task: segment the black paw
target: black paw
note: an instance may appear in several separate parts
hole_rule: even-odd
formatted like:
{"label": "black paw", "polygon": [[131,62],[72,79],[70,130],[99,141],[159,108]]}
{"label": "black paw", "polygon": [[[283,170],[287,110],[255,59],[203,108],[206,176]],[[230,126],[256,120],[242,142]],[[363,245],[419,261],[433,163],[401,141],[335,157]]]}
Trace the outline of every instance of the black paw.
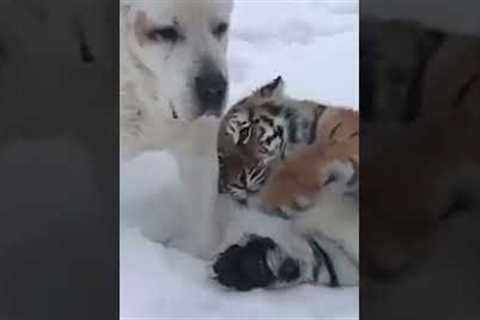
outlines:
{"label": "black paw", "polygon": [[265,238],[252,235],[245,246],[235,245],[231,246],[219,256],[213,267],[216,276],[215,279],[221,284],[227,287],[231,287],[241,291],[247,291],[256,288],[266,287],[275,282],[276,278],[266,262],[267,252],[274,249],[277,245],[269,238]]}
{"label": "black paw", "polygon": [[300,272],[299,263],[293,259],[288,257],[278,263],[278,270],[272,270],[267,262],[267,253],[279,247],[269,238],[252,235],[244,246],[235,245],[231,246],[219,256],[213,267],[215,278],[222,285],[233,288],[240,291],[247,291],[256,288],[262,288],[269,287],[278,282],[292,282],[296,280],[300,277]]}

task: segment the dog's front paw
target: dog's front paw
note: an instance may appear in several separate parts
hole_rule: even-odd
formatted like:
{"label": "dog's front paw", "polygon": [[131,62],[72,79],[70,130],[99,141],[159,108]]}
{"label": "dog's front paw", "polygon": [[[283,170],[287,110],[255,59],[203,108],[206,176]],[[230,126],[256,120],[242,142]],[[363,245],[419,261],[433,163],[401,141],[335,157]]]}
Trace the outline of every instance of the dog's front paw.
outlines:
{"label": "dog's front paw", "polygon": [[213,266],[213,271],[216,279],[221,285],[241,291],[246,291],[258,288],[272,287],[281,282],[292,282],[300,277],[300,270],[299,265],[293,258],[284,258],[279,256],[280,261],[275,261],[278,268],[274,271],[269,262],[272,256],[276,256],[276,251],[278,251],[278,245],[270,238],[250,235],[246,243],[242,246],[238,244],[232,245],[219,255]]}

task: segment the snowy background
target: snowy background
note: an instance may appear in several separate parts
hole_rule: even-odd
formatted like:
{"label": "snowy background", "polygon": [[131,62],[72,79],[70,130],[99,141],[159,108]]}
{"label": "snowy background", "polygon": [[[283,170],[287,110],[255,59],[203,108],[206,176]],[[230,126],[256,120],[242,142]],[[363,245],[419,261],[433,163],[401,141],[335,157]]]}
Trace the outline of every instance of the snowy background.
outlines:
{"label": "snowy background", "polygon": [[[122,319],[170,319],[175,318],[228,319],[357,319],[359,310],[358,289],[331,289],[306,285],[292,289],[272,291],[256,290],[245,293],[227,291],[214,285],[207,277],[205,262],[147,240],[135,226],[145,211],[161,213],[160,205],[151,200],[158,194],[178,182],[175,165],[167,153],[145,155],[131,162],[122,164],[120,192],[121,200],[120,253],[120,302]],[[284,76],[289,96],[313,99],[323,102],[358,108],[358,1],[266,1],[236,1],[231,24],[231,35],[229,47],[230,81],[230,104],[260,85],[279,75]]]}

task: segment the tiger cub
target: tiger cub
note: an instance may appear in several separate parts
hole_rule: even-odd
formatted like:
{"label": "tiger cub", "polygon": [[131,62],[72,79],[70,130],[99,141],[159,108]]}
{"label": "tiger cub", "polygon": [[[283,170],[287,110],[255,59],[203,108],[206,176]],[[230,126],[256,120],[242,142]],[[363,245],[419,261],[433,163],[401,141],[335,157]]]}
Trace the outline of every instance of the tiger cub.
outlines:
{"label": "tiger cub", "polygon": [[284,95],[284,83],[282,77],[277,77],[276,79],[256,90],[252,94],[233,105],[224,117],[220,126],[218,141],[218,149],[220,173],[219,184],[219,192],[228,194],[241,204],[248,204],[248,199],[257,194],[265,183],[272,169],[295,150],[304,147],[313,143],[315,139],[317,121],[327,106],[308,101],[290,99]]}
{"label": "tiger cub", "polygon": [[[218,148],[220,170],[219,189],[220,193],[227,193],[240,203],[246,205],[249,199],[257,195],[263,208],[285,214],[292,209],[302,209],[310,204],[310,198],[314,195],[325,185],[341,184],[346,190],[354,193],[358,168],[358,139],[359,133],[358,112],[340,108],[327,107],[310,101],[292,99],[285,96],[283,79],[278,77],[234,105],[223,118],[219,131]],[[348,176],[347,181],[341,181],[343,176]]]}
{"label": "tiger cub", "polygon": [[219,133],[220,192],[228,195],[243,205],[257,209],[261,212],[289,220],[291,228],[309,241],[316,256],[320,256],[321,249],[331,246],[328,255],[332,260],[332,274],[342,274],[341,284],[358,285],[358,271],[359,253],[358,176],[359,158],[358,154],[359,134],[358,112],[350,110],[325,106],[309,101],[292,99],[284,96],[282,80],[278,78],[233,106],[222,120]]}

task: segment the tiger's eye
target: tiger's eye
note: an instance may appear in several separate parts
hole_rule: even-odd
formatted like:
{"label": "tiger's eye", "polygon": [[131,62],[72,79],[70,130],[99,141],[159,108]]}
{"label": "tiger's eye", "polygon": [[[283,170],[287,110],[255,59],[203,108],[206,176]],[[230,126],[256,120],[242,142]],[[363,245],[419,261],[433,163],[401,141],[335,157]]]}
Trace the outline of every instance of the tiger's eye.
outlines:
{"label": "tiger's eye", "polygon": [[239,142],[243,144],[247,143],[249,139],[249,133],[250,129],[248,126],[247,128],[243,128],[239,133]]}

